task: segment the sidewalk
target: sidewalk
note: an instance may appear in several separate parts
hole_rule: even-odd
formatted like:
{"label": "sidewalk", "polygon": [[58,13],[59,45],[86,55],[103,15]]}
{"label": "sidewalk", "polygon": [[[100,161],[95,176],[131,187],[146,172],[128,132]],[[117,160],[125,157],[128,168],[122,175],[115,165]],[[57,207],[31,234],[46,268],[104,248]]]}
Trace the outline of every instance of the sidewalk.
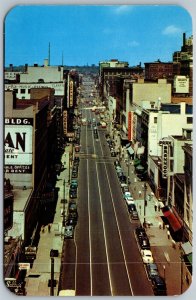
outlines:
{"label": "sidewalk", "polygon": [[[51,266],[50,249],[59,250],[59,256],[54,258],[54,279],[58,281],[54,290],[54,296],[56,296],[58,291],[58,284],[60,272],[61,262],[61,255],[63,244],[63,238],[61,237],[62,225],[62,217],[61,212],[63,208],[63,204],[60,200],[64,198],[64,188],[63,184],[65,179],[65,199],[68,199],[68,191],[69,183],[68,185],[69,173],[69,154],[71,146],[67,146],[65,149],[66,152],[62,155],[61,161],[65,168],[59,175],[56,183],[56,187],[59,188],[58,197],[54,219],[53,224],[51,224],[51,228],[49,232],[47,225],[44,230],[44,232],[40,231],[40,237],[37,254],[33,264],[33,267],[28,271],[26,279],[26,288],[27,296],[50,296],[50,287],[48,287],[48,281],[51,277]],[[67,202],[65,205],[65,212],[67,209]]]}
{"label": "sidewalk", "polygon": [[[160,275],[165,279],[167,287],[167,295],[181,295],[182,282],[181,273],[181,262],[179,245],[173,241],[171,235],[168,239],[167,230],[166,226],[163,230],[163,222],[161,216],[163,216],[162,211],[157,208],[159,203],[147,182],[147,188],[146,193],[147,199],[147,204],[145,208],[145,220],[151,224],[146,230],[151,246],[151,250],[153,255],[154,261],[157,265]],[[138,179],[135,173],[133,164],[129,164],[129,175],[131,183],[129,186],[135,202],[141,224],[143,224],[144,218],[144,188],[143,190],[144,183]],[[126,176],[128,176],[128,168],[125,159],[121,159],[121,164],[122,168]],[[183,285],[183,290],[187,289]],[[151,199],[147,196],[152,195]],[[162,228],[159,228],[160,223]]]}

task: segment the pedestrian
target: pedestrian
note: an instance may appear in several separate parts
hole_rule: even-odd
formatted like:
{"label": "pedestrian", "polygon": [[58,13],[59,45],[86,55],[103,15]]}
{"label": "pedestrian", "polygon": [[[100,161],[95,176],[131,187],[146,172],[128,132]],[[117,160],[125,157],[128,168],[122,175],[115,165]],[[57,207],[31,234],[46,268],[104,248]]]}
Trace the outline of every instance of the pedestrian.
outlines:
{"label": "pedestrian", "polygon": [[150,228],[151,224],[151,222],[149,221],[147,221],[148,228]]}
{"label": "pedestrian", "polygon": [[46,232],[45,231],[45,226],[43,224],[41,228],[42,228],[42,233]]}
{"label": "pedestrian", "polygon": [[49,224],[48,224],[48,231],[49,233],[51,229],[51,225]]}
{"label": "pedestrian", "polygon": [[171,231],[167,230],[167,236],[169,240],[170,238],[170,232]]}
{"label": "pedestrian", "polygon": [[160,213],[161,206],[160,208],[160,204],[158,204],[158,210]]}
{"label": "pedestrian", "polygon": [[142,194],[140,190],[138,191],[139,197],[141,197],[141,193]]}
{"label": "pedestrian", "polygon": [[157,205],[155,203],[154,208],[156,212],[157,210]]}
{"label": "pedestrian", "polygon": [[172,246],[175,250],[176,248],[176,243],[173,239],[172,241]]}
{"label": "pedestrian", "polygon": [[159,223],[159,229],[163,228],[162,227],[162,223],[160,221]]}

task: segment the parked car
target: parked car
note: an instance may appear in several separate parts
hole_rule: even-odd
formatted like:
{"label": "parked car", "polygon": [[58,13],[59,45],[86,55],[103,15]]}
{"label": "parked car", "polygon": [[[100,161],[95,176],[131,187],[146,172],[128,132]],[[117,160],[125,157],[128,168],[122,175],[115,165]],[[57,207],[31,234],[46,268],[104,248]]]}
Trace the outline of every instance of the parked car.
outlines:
{"label": "parked car", "polygon": [[71,188],[70,188],[69,192],[69,196],[71,199],[76,198],[77,198],[77,188],[75,187]]}
{"label": "parked car", "polygon": [[115,160],[114,163],[115,167],[119,166],[120,168],[120,161],[119,160]]}
{"label": "parked car", "polygon": [[77,204],[74,202],[69,202],[69,207],[68,205],[69,209],[69,212],[73,212],[77,211]]}
{"label": "parked car", "polygon": [[[135,205],[134,201],[132,197],[127,197],[125,200],[129,208],[130,210],[131,208],[131,206]],[[131,210],[136,210],[136,208],[135,206],[134,209]]]}
{"label": "parked car", "polygon": [[126,191],[128,192],[124,192],[123,197],[124,199],[128,198],[132,198],[133,201],[133,197],[130,191]]}
{"label": "parked car", "polygon": [[80,160],[79,156],[75,156],[74,159],[74,161],[80,161]]}
{"label": "parked car", "polygon": [[112,157],[116,157],[116,152],[115,151],[111,151],[111,155]]}
{"label": "parked car", "polygon": [[77,178],[78,176],[78,172],[73,170],[72,173],[72,178]]}
{"label": "parked car", "polygon": [[163,278],[158,275],[154,275],[156,276],[153,276],[151,280],[153,288],[154,293],[155,295],[159,295],[162,296],[167,295],[167,291],[166,284]]}
{"label": "parked car", "polygon": [[121,183],[126,183],[127,182],[127,178],[124,174],[120,176],[119,175],[119,179]]}
{"label": "parked car", "polygon": [[141,252],[142,259],[144,263],[153,263],[154,261],[152,256],[152,252],[151,251],[146,249],[142,249]]}
{"label": "parked car", "polygon": [[135,201],[129,201],[129,204],[127,204],[129,213],[131,214],[133,212],[137,212],[136,206],[134,202]]}
{"label": "parked car", "polygon": [[74,227],[70,225],[66,225],[68,226],[65,226],[64,234],[64,238],[67,238],[65,239],[69,238],[73,238],[74,231]]}
{"label": "parked car", "polygon": [[139,219],[138,214],[136,210],[132,210],[130,213],[131,215],[131,219],[134,220],[138,220]]}
{"label": "parked car", "polygon": [[149,263],[145,265],[147,266],[146,267],[147,273],[150,279],[152,279],[154,276],[159,275],[157,265],[154,263]]}
{"label": "parked car", "polygon": [[141,226],[140,226],[135,229],[136,235],[139,241],[141,238],[147,237],[145,229]]}
{"label": "parked car", "polygon": [[121,183],[121,188],[124,195],[125,192],[129,192],[129,188],[127,184],[125,183]]}
{"label": "parked car", "polygon": [[139,242],[141,249],[145,249],[150,250],[150,243],[148,238],[146,237],[142,237],[144,238],[140,238]]}
{"label": "parked car", "polygon": [[78,183],[77,179],[71,179],[71,183],[70,187],[78,187]]}
{"label": "parked car", "polygon": [[69,220],[73,220],[73,221],[76,225],[78,218],[78,214],[77,210],[73,211],[72,209],[70,212],[69,210],[68,219]]}

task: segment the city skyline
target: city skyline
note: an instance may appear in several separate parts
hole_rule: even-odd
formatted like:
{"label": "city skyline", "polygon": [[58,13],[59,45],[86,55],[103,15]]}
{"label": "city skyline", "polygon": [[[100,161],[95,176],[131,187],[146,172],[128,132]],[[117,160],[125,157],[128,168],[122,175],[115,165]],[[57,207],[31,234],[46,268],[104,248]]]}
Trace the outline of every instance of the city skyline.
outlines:
{"label": "city skyline", "polygon": [[79,65],[77,66],[97,64],[101,61],[113,59],[117,59],[121,61],[126,61],[132,66],[147,62],[159,60],[167,62],[172,60],[172,55],[174,51],[180,51],[182,44],[182,36],[185,31],[187,37],[192,36],[192,20],[189,12],[180,6],[172,5],[97,5],[44,5],[22,6],[15,7],[9,11],[4,21],[5,34],[4,51],[4,65],[8,66],[12,64],[16,66],[27,64],[32,65],[35,63],[42,65],[44,59],[49,57],[49,42],[50,44],[50,65]]}

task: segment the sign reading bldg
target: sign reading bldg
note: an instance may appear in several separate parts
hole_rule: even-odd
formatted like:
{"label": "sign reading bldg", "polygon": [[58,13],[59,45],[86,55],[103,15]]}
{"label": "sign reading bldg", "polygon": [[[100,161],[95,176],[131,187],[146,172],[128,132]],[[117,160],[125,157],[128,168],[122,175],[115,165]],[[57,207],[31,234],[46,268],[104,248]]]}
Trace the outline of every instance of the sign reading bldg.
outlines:
{"label": "sign reading bldg", "polygon": [[5,118],[4,141],[4,149],[5,169],[5,173],[32,173],[32,152],[33,142],[32,144],[33,136],[33,118]]}

